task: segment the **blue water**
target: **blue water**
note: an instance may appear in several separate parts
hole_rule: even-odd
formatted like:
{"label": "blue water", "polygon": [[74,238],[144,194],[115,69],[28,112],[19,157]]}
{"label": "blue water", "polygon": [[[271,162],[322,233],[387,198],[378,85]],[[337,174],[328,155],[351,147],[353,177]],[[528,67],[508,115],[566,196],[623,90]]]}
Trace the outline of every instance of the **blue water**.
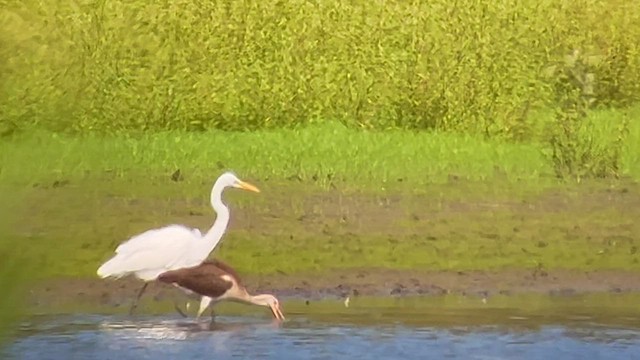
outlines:
{"label": "blue water", "polygon": [[[640,319],[627,318],[624,326],[600,324],[587,317],[565,323],[540,325],[525,318],[517,318],[507,325],[445,325],[420,326],[389,322],[361,324],[333,319],[327,322],[296,316],[281,324],[272,322],[266,317],[240,317],[218,316],[215,324],[170,316],[149,316],[132,319],[123,316],[74,315],[41,317],[23,323],[15,341],[6,348],[4,358],[27,359],[154,359],[393,359],[629,359],[640,358]],[[639,327],[629,326],[637,322]]]}

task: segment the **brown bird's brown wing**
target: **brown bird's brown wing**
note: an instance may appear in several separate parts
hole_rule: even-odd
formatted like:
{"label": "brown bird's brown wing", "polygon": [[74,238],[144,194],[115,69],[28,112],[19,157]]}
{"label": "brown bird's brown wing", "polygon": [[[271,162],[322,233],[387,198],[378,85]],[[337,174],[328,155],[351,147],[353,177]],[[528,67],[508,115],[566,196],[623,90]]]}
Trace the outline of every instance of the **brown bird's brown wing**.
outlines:
{"label": "brown bird's brown wing", "polygon": [[212,259],[205,262],[204,263],[212,264],[212,265],[232,276],[238,284],[238,285],[243,286],[243,284],[239,276],[235,270],[231,267],[225,263],[221,261],[216,259]]}
{"label": "brown bird's brown wing", "polygon": [[198,294],[215,298],[220,296],[232,287],[233,283],[220,277],[228,274],[213,263],[209,262],[205,262],[200,265],[193,267],[174,270],[163,273],[158,278],[159,281],[170,284],[176,284],[181,287],[192,291]]}

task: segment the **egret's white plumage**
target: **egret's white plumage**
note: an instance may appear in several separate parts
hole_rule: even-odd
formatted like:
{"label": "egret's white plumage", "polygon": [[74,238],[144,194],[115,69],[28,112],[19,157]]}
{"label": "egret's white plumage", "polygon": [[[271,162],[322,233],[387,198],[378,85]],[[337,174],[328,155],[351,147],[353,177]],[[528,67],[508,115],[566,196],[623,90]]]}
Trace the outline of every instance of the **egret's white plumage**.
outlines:
{"label": "egret's white plumage", "polygon": [[227,227],[229,220],[229,211],[220,198],[225,187],[234,187],[259,192],[256,187],[240,180],[233,173],[225,173],[216,180],[211,193],[211,204],[217,214],[214,224],[203,237],[199,230],[179,225],[171,225],[161,228],[147,231],[131,238],[117,247],[115,256],[106,262],[96,271],[101,278],[112,277],[118,278],[132,274],[146,282],[155,280],[162,272],[198,265],[204,261],[219,243]]}

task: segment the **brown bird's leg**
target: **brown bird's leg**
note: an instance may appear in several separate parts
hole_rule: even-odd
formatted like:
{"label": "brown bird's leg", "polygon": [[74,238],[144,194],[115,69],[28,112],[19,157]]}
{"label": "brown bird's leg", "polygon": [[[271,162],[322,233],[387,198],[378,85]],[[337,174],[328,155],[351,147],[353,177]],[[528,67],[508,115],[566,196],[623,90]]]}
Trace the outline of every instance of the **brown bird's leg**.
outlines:
{"label": "brown bird's leg", "polygon": [[199,309],[196,318],[196,320],[198,320],[204,311],[210,304],[212,300],[212,298],[206,296],[202,296]]}
{"label": "brown bird's leg", "polygon": [[215,313],[214,308],[215,307],[211,306],[210,317],[211,315],[211,323],[214,323],[215,321]]}
{"label": "brown bird's leg", "polygon": [[186,318],[188,317],[185,312],[182,311],[182,310],[177,303],[177,302],[174,301],[174,307],[177,312],[184,318]]}
{"label": "brown bird's leg", "polygon": [[132,315],[134,310],[137,306],[139,300],[145,290],[148,285],[148,284],[146,281],[143,286],[138,293],[136,298],[133,303],[130,309],[129,313],[130,317]]}

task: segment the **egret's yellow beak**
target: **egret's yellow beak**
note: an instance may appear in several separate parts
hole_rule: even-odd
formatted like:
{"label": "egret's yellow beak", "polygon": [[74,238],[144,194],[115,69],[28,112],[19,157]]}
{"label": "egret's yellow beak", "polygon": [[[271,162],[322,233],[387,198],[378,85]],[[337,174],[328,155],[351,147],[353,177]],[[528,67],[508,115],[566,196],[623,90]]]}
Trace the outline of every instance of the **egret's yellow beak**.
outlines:
{"label": "egret's yellow beak", "polygon": [[260,193],[260,191],[257,187],[249,183],[243,181],[239,181],[237,187],[240,188],[251,191]]}

